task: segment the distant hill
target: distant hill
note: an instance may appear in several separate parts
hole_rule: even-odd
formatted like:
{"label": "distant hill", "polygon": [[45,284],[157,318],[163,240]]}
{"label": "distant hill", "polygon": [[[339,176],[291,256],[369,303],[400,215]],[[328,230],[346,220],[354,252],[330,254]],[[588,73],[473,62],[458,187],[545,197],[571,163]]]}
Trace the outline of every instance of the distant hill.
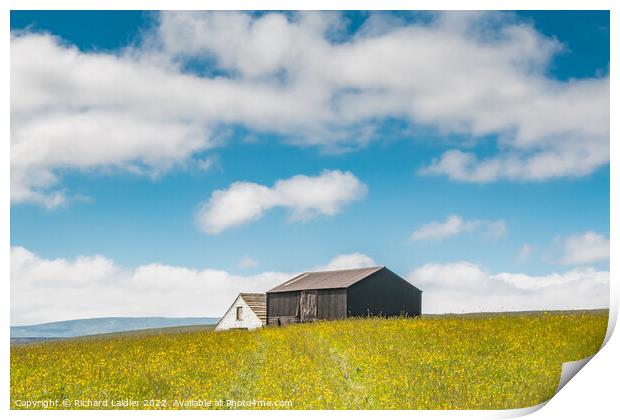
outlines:
{"label": "distant hill", "polygon": [[107,318],[97,318],[70,320],[23,326],[11,326],[10,330],[12,341],[18,341],[13,339],[60,338],[64,338],[98,334],[130,331],[157,328],[174,327],[196,325],[212,325],[218,322],[219,318],[204,317],[182,318],[150,317],[111,317]]}

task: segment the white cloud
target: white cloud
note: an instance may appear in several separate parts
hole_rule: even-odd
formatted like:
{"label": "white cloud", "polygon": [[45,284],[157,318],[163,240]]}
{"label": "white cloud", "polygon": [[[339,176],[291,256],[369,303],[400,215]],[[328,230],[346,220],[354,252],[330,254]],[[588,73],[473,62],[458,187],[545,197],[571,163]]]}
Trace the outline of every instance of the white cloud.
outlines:
{"label": "white cloud", "polygon": [[315,267],[314,271],[326,271],[370,267],[377,266],[376,262],[369,256],[361,253],[352,253],[350,254],[345,254],[339,255],[331,259],[326,265]]}
{"label": "white cloud", "polygon": [[140,266],[134,269],[127,269],[102,256],[80,257],[73,260],[41,258],[22,247],[12,247],[11,252],[11,324],[16,325],[80,318],[114,316],[169,316],[173,317],[220,316],[239,292],[262,292],[292,277],[296,273],[266,272],[250,276],[239,276],[220,270],[206,268],[201,270],[155,263]]}
{"label": "white cloud", "polygon": [[526,274],[510,273],[491,274],[476,264],[468,262],[458,262],[445,264],[426,264],[412,271],[408,276],[408,280],[423,290],[423,313],[493,312],[501,311],[550,310],[605,308],[609,306],[609,271],[597,271],[591,268],[581,268],[562,273],[554,273],[542,276],[531,276]]}
{"label": "white cloud", "polygon": [[459,216],[451,215],[443,222],[438,222],[434,221],[424,225],[414,231],[411,235],[411,240],[441,239],[462,233],[465,230],[472,231],[472,226],[464,222]]}
{"label": "white cloud", "polygon": [[209,200],[203,203],[196,216],[199,227],[206,233],[215,234],[234,226],[241,225],[260,218],[266,210],[276,207],[284,207],[292,209],[292,220],[307,220],[318,215],[333,215],[341,211],[344,206],[351,202],[359,199],[365,195],[368,188],[351,173],[334,170],[324,171],[318,176],[297,175],[287,179],[276,181],[273,187],[267,187],[259,184],[248,182],[235,182],[227,188],[213,192]]}
{"label": "white cloud", "polygon": [[[415,126],[431,127],[442,133],[465,134],[469,142],[483,136],[498,135],[498,155],[481,159],[473,153],[453,149],[421,171],[426,174],[445,175],[460,181],[486,182],[501,178],[531,180],[588,174],[609,162],[609,77],[556,81],[546,76],[548,63],[563,46],[507,14],[447,12],[435,14],[430,23],[407,24],[395,18],[388,22],[376,15],[351,37],[345,35],[346,18],[336,13],[264,14],[258,17],[239,12],[164,12],[152,33],[144,34],[144,43],[119,52],[84,52],[47,34],[13,33],[11,43],[11,196],[13,202],[34,201],[51,207],[65,202],[68,194],[62,187],[61,171],[113,168],[156,175],[183,163],[195,154],[220,144],[217,133],[222,126],[239,123],[252,131],[280,135],[289,142],[335,149],[357,147],[379,137],[377,126],[385,118],[401,118]],[[189,73],[187,63],[211,62],[215,76]]]}
{"label": "white cloud", "polygon": [[599,233],[588,231],[581,234],[577,234],[569,236],[562,241],[562,254],[559,261],[564,264],[586,264],[604,261],[608,261],[610,254],[610,240]]}
{"label": "white cloud", "polygon": [[447,217],[445,221],[441,222],[434,221],[423,225],[412,233],[410,237],[413,241],[428,240],[439,240],[464,233],[470,233],[476,231],[481,231],[486,237],[497,238],[504,235],[507,229],[504,220],[498,220],[493,221],[487,220],[472,220],[468,221],[463,219],[457,215],[452,215]]}
{"label": "white cloud", "polygon": [[474,153],[457,150],[451,150],[444,152],[440,158],[436,159],[428,166],[422,168],[417,172],[422,175],[445,175],[454,181],[484,183],[501,179],[537,181],[557,177],[577,177],[589,174],[599,167],[607,163],[609,159],[609,150],[608,137],[593,138],[583,139],[572,144],[568,139],[566,143],[558,141],[549,145],[544,151],[528,153],[512,153],[479,160]]}
{"label": "white cloud", "polygon": [[259,263],[258,260],[248,256],[245,256],[240,259],[238,264],[239,268],[247,269],[249,268],[253,268],[257,267]]}

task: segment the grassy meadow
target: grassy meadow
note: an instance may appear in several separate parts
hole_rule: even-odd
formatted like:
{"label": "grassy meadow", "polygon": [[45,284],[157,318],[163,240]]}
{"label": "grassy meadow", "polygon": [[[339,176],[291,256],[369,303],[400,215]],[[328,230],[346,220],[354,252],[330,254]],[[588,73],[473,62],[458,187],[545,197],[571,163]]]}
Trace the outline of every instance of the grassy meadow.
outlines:
{"label": "grassy meadow", "polygon": [[[175,329],[146,333],[107,335],[11,346],[11,409],[24,408],[24,401],[62,401],[64,405],[49,408],[204,408],[204,401],[290,401],[285,408],[304,409],[502,409],[532,406],[550,399],[557,387],[563,362],[581,359],[597,352],[606,332],[608,311],[572,311],[566,312],[462,315],[385,319],[353,319],[248,331],[213,332],[200,328]],[[107,401],[107,407],[85,406],[83,401]],[[232,408],[215,405],[206,408]],[[128,399],[137,403],[132,407]]]}

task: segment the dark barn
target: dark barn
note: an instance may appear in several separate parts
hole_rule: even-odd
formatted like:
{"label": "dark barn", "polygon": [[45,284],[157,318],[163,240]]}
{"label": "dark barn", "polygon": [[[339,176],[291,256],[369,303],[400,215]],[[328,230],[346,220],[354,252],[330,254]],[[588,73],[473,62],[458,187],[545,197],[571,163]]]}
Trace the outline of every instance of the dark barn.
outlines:
{"label": "dark barn", "polygon": [[268,291],[266,295],[267,303],[267,325],[281,325],[319,320],[333,320],[361,316],[417,316],[421,314],[421,301],[422,291],[385,267],[372,267],[357,269],[304,273]]}

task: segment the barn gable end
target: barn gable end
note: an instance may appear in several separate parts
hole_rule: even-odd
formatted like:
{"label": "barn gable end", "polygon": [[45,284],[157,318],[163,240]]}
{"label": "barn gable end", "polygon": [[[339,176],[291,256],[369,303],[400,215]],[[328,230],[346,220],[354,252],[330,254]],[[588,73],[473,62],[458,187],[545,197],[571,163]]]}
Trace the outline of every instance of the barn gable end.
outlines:
{"label": "barn gable end", "polygon": [[233,329],[253,329],[260,328],[266,324],[266,305],[265,294],[259,293],[240,293],[233,303],[220,320],[214,330],[219,331]]}
{"label": "barn gable end", "polygon": [[347,316],[397,316],[401,315],[417,316],[421,314],[421,297],[423,292],[385,267],[351,286],[347,290]]}

